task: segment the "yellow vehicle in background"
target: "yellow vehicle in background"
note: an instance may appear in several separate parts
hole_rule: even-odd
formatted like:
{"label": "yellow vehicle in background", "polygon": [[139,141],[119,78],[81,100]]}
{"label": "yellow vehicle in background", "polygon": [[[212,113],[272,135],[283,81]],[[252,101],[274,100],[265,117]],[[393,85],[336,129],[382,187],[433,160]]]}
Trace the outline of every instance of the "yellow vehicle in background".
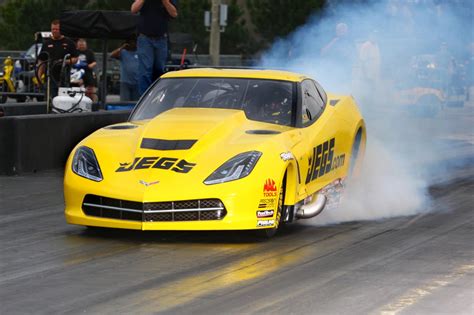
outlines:
{"label": "yellow vehicle in background", "polygon": [[0,103],[5,103],[9,97],[19,102],[25,102],[28,96],[33,95],[29,92],[37,92],[37,91],[28,91],[36,87],[33,89],[37,90],[39,85],[35,77],[33,80],[27,76],[21,61],[25,61],[24,59],[20,58],[15,61],[10,55],[4,59],[2,70],[0,70]]}
{"label": "yellow vehicle in background", "polygon": [[[0,71],[0,82],[1,92],[7,92],[14,93],[15,91],[15,87],[12,76],[14,70],[13,59],[9,56],[4,60],[3,64],[2,71]],[[0,103],[5,103],[7,99],[7,95],[3,94],[1,95],[0,96]]]}
{"label": "yellow vehicle in background", "polygon": [[467,93],[463,79],[462,71],[464,70],[460,65],[456,65],[455,60],[450,60],[446,61],[444,67],[440,65],[440,62],[436,55],[416,55],[411,58],[409,76],[400,81],[400,86],[395,98],[399,105],[406,107],[409,111],[420,117],[435,117],[444,107],[463,107],[464,103],[467,98]]}
{"label": "yellow vehicle in background", "polygon": [[191,69],[166,73],[143,95],[127,122],[102,128],[83,140],[73,149],[66,166],[64,184],[66,221],[70,223],[87,226],[144,230],[255,230],[260,236],[271,237],[282,224],[314,217],[324,209],[337,204],[346,178],[358,171],[365,148],[366,131],[364,121],[352,97],[327,94],[317,81],[301,74],[271,70]]}

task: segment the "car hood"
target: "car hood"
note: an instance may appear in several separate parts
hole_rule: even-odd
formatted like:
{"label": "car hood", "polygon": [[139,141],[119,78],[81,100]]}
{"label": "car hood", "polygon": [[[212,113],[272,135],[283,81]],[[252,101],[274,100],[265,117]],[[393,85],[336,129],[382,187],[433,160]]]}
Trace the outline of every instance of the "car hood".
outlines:
{"label": "car hood", "polygon": [[[84,140],[80,145],[86,145],[94,150],[105,177],[112,178],[121,177],[129,173],[138,173],[142,174],[140,178],[146,178],[145,174],[162,175],[166,174],[175,179],[184,174],[192,174],[198,176],[201,180],[226,161],[239,153],[256,150],[261,151],[268,151],[270,147],[281,146],[282,134],[294,128],[247,120],[244,111],[236,110],[196,108],[175,108],[146,121],[134,121],[102,128]],[[161,159],[160,167],[154,167]]]}
{"label": "car hood", "polygon": [[234,110],[212,109],[203,109],[175,108],[159,115],[152,119],[145,122],[137,122],[137,124],[143,124],[143,131],[141,135],[142,138],[151,138],[175,140],[185,139],[204,140],[203,138],[209,138],[216,139],[225,137],[234,130],[246,122],[246,117],[242,111]]}

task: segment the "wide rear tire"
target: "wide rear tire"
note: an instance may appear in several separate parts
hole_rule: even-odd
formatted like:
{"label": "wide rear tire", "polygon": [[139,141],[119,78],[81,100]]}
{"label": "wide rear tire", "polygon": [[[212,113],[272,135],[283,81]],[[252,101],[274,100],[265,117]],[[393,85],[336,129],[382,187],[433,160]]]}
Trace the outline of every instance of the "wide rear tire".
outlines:
{"label": "wide rear tire", "polygon": [[355,136],[352,148],[349,169],[349,178],[356,177],[360,174],[360,172],[362,161],[361,157],[362,157],[364,152],[363,151],[365,147],[363,132],[360,128],[357,132],[356,136]]}

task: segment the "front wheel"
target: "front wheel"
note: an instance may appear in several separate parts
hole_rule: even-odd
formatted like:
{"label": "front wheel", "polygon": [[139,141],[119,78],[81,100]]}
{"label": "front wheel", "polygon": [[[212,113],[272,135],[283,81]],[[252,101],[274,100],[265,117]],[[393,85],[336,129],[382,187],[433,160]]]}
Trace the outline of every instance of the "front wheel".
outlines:
{"label": "front wheel", "polygon": [[282,216],[284,208],[285,188],[284,190],[286,179],[286,175],[285,177],[281,186],[280,186],[278,198],[278,203],[276,209],[275,222],[275,226],[271,228],[263,229],[259,229],[254,231],[257,238],[260,239],[268,239],[274,236],[282,225],[283,218]]}

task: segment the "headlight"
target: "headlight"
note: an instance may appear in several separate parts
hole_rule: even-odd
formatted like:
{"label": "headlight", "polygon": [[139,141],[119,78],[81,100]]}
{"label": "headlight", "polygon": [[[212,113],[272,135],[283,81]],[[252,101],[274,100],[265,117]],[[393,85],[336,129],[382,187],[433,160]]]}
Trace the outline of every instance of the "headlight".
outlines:
{"label": "headlight", "polygon": [[75,153],[72,164],[72,168],[73,172],[80,176],[90,179],[97,182],[103,180],[102,174],[93,150],[90,148],[84,146],[80,146]]}
{"label": "headlight", "polygon": [[222,183],[235,180],[248,176],[251,172],[255,166],[259,159],[262,153],[257,151],[252,151],[239,154],[229,160],[221,166],[208,177],[204,182],[204,184],[209,185],[215,184]]}

